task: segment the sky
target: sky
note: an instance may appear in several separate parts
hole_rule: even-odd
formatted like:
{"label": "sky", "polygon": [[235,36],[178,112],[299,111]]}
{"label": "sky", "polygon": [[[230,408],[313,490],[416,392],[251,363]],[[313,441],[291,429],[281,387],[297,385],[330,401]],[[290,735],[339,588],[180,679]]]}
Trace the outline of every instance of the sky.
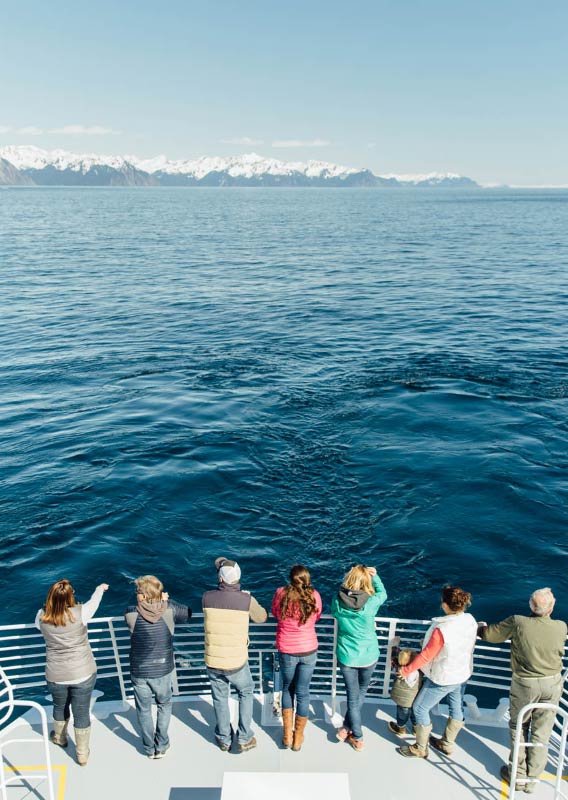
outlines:
{"label": "sky", "polygon": [[568,185],[568,3],[564,0],[411,0],[161,0],[54,0],[28,0],[4,5],[0,30],[0,144],[32,144],[50,149],[150,157],[163,153],[172,158],[258,153],[283,160],[319,159],[373,170],[377,175],[456,171],[484,183],[519,185]]}

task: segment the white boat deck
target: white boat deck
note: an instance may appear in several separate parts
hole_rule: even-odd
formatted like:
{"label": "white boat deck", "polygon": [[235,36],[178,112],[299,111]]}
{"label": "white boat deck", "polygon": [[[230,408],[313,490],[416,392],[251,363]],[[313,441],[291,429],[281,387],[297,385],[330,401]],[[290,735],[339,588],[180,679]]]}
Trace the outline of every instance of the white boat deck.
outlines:
{"label": "white boat deck", "polygon": [[[255,705],[255,733],[259,747],[242,755],[235,751],[223,753],[213,744],[214,718],[210,697],[183,699],[175,703],[170,730],[171,748],[162,760],[149,760],[142,753],[134,709],[119,702],[98,702],[92,730],[91,755],[88,765],[82,768],[75,763],[73,741],[66,750],[50,745],[57,800],[99,800],[103,798],[127,800],[149,796],[154,800],[220,800],[224,774],[228,772],[289,773],[338,773],[347,775],[352,800],[366,800],[370,796],[387,800],[407,800],[413,796],[462,800],[496,800],[507,795],[507,786],[497,777],[508,752],[508,733],[506,728],[469,725],[461,733],[453,757],[449,758],[431,750],[428,761],[401,758],[395,751],[402,741],[389,732],[386,723],[392,718],[393,706],[371,702],[364,706],[365,750],[356,753],[348,744],[337,741],[327,712],[330,704],[317,700],[312,703],[312,715],[302,750],[297,753],[280,748],[281,727],[261,725],[262,709],[259,699]],[[19,722],[19,735],[35,737],[37,744],[13,745],[6,748],[5,759],[24,779],[24,786],[10,785],[7,795],[12,800],[47,797],[47,782],[35,780],[25,783],[26,771],[41,764],[42,748],[39,728],[26,721]],[[552,797],[552,777],[555,767],[550,764],[550,780],[538,786],[533,796],[538,800]],[[434,732],[442,732],[445,721],[443,716],[433,716]]]}
{"label": "white boat deck", "polygon": [[[171,748],[162,760],[150,760],[143,755],[131,695],[128,671],[129,636],[121,619],[94,619],[88,630],[100,672],[97,688],[107,693],[94,704],[90,759],[86,768],[77,766],[72,738],[66,750],[49,744],[57,800],[139,800],[148,796],[155,800],[220,800],[225,774],[229,774],[222,800],[234,800],[240,772],[247,781],[241,800],[278,800],[291,797],[279,776],[310,775],[312,779],[296,777],[306,792],[293,791],[293,800],[321,797],[325,800],[408,800],[415,797],[457,800],[497,800],[508,795],[508,788],[498,776],[508,753],[507,693],[510,676],[508,646],[478,645],[475,656],[475,667],[466,698],[466,727],[460,734],[452,759],[431,750],[428,761],[402,758],[395,749],[405,742],[388,732],[387,723],[396,710],[388,697],[391,678],[390,651],[400,635],[402,646],[418,646],[428,621],[379,618],[376,626],[382,653],[363,713],[365,748],[361,753],[334,738],[346,700],[334,653],[335,627],[328,616],[317,626],[321,652],[312,684],[313,700],[305,744],[298,754],[280,747],[281,727],[272,710],[274,683],[279,677],[272,672],[274,625],[251,626],[250,664],[256,684],[254,722],[258,748],[246,753],[223,753],[214,745],[214,716],[203,661],[203,631],[199,618],[176,633],[175,695],[170,730]],[[34,742],[8,744],[4,749],[5,777],[21,777],[21,782],[8,784],[7,800],[38,800],[49,797],[46,779],[27,778],[45,767],[45,759],[37,710],[1,727],[0,739],[23,738]],[[30,625],[0,627],[0,662],[20,699],[45,697],[45,651],[42,636]],[[556,729],[546,778],[536,787],[535,800],[554,799],[554,780],[561,743]],[[446,706],[440,705],[433,714],[434,734],[443,732]],[[329,775],[337,775],[334,795],[329,788]],[[563,714],[568,707],[567,691],[560,702]],[[472,694],[480,697],[479,709]],[[312,784],[322,782],[317,792]]]}

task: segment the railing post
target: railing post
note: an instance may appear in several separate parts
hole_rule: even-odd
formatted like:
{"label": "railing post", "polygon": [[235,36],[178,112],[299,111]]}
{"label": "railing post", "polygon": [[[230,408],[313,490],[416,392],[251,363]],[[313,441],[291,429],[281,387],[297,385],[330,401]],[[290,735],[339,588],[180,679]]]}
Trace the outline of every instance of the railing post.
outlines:
{"label": "railing post", "polygon": [[127,700],[124,679],[115,633],[112,619],[108,620],[110,636],[112,644],[118,676],[122,699],[125,704]]}
{"label": "railing post", "polygon": [[[564,768],[565,752],[568,735],[568,716],[566,716],[563,721],[562,726],[562,730],[560,740],[560,745],[555,784],[555,800],[558,800],[564,797],[562,790],[562,784]],[[560,706],[558,711],[561,711]]]}
{"label": "railing post", "polygon": [[389,624],[387,646],[385,668],[381,696],[384,697],[388,696],[389,687],[392,669],[391,663],[392,657],[392,652],[394,641],[396,635],[397,619],[390,619]]}
{"label": "railing post", "polygon": [[336,654],[337,636],[338,625],[337,624],[337,619],[334,618],[333,642],[332,663],[331,699],[331,717],[333,717],[336,711],[337,681],[337,658]]}

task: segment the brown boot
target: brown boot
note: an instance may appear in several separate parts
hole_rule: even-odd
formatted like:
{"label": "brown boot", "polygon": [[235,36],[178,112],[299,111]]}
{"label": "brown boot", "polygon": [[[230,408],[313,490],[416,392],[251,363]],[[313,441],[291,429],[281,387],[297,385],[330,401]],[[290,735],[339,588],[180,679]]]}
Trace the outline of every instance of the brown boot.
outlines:
{"label": "brown boot", "polygon": [[295,720],[294,732],[293,739],[292,750],[296,752],[300,750],[304,740],[304,731],[309,717],[303,717],[296,715]]}
{"label": "brown boot", "polygon": [[433,748],[446,755],[451,755],[454,749],[455,741],[459,732],[464,726],[465,723],[449,717],[447,721],[444,733],[440,739],[430,736],[429,741],[430,744]]}
{"label": "brown boot", "polygon": [[293,720],[294,712],[292,708],[282,710],[283,731],[282,742],[282,748],[288,749],[292,746],[294,739],[294,725]]}
{"label": "brown boot", "polygon": [[432,730],[432,726],[416,725],[416,742],[408,746],[398,748],[398,752],[401,756],[427,759],[429,752],[428,748],[429,736]]}

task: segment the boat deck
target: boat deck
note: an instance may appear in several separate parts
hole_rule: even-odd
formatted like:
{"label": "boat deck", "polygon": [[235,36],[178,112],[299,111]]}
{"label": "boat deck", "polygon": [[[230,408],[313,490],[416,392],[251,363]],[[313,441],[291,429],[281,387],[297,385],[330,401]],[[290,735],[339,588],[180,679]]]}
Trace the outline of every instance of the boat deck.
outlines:
{"label": "boat deck", "polygon": [[[272,725],[262,727],[262,708],[259,698],[255,704],[256,749],[243,754],[233,751],[224,754],[213,744],[214,718],[210,697],[180,699],[175,703],[170,730],[171,748],[162,760],[150,760],[143,755],[137,730],[135,709],[118,702],[98,702],[95,708],[89,764],[81,769],[74,760],[74,746],[71,740],[67,751],[50,744],[57,800],[127,799],[145,797],[149,791],[153,800],[219,800],[224,774],[229,772],[288,773],[347,773],[352,800],[365,800],[371,795],[385,800],[405,800],[417,792],[421,797],[490,800],[507,796],[507,786],[498,778],[499,770],[507,756],[508,731],[501,727],[476,726],[470,723],[461,733],[452,759],[431,750],[428,761],[401,758],[395,750],[402,742],[388,731],[386,724],[391,717],[395,706],[370,702],[364,705],[365,749],[360,753],[335,739],[335,729],[329,720],[329,705],[320,699],[312,702],[312,715],[302,750],[297,753],[279,748],[281,727]],[[6,761],[25,778],[27,770],[41,762],[42,746],[38,727],[30,725],[27,715],[18,725],[24,737],[36,737],[38,744],[13,744],[5,750]],[[31,780],[22,786],[9,785],[8,796],[11,800],[48,796],[46,781]],[[533,796],[538,800],[552,796],[552,780],[538,786]],[[433,716],[434,732],[442,732],[445,723],[444,716]]]}
{"label": "boat deck", "polygon": [[[208,678],[203,659],[204,639],[202,615],[196,614],[189,625],[176,627],[173,714],[170,729],[171,748],[163,760],[148,760],[141,751],[128,664],[130,637],[123,618],[98,618],[89,623],[89,638],[97,663],[98,675],[89,764],[83,769],[76,764],[73,741],[66,750],[49,744],[58,800],[136,800],[150,793],[152,800],[218,800],[225,780],[224,800],[290,799],[301,800],[322,796],[327,800],[368,800],[369,796],[387,800],[407,800],[417,793],[423,798],[491,800],[509,796],[498,774],[508,754],[508,692],[510,679],[509,646],[479,642],[474,653],[474,670],[465,699],[466,728],[459,735],[457,748],[451,760],[433,750],[427,761],[403,758],[395,751],[403,742],[388,731],[386,723],[395,713],[388,691],[392,682],[391,653],[397,645],[418,649],[430,621],[377,618],[376,629],[381,652],[364,708],[365,748],[361,753],[334,738],[345,706],[345,691],[335,655],[336,625],[331,617],[324,615],[318,623],[318,661],[311,684],[312,706],[305,744],[298,754],[280,748],[281,723],[272,706],[279,697],[280,679],[274,645],[276,622],[250,626],[249,660],[256,691],[254,714],[258,748],[246,753],[222,753],[214,744],[214,719]],[[49,702],[45,682],[45,646],[42,635],[30,624],[0,626],[0,661],[5,681],[9,681],[16,699]],[[21,776],[25,784],[9,784],[6,800],[37,800],[48,797],[47,781],[31,778],[46,762],[36,710],[13,722],[14,708],[0,727],[0,740],[31,737],[36,743],[13,743],[4,748],[5,777]],[[554,798],[554,776],[559,759],[566,764],[561,729],[557,723],[550,752],[549,779],[537,786],[533,798]],[[440,704],[433,713],[434,733],[442,733],[447,708]],[[295,791],[285,790],[284,781],[302,781],[290,773],[307,776]],[[568,720],[568,688],[564,689],[559,711]],[[247,790],[234,791],[241,773],[249,773]],[[266,784],[261,792],[251,789],[262,777]],[[329,775],[339,775],[331,792]]]}

